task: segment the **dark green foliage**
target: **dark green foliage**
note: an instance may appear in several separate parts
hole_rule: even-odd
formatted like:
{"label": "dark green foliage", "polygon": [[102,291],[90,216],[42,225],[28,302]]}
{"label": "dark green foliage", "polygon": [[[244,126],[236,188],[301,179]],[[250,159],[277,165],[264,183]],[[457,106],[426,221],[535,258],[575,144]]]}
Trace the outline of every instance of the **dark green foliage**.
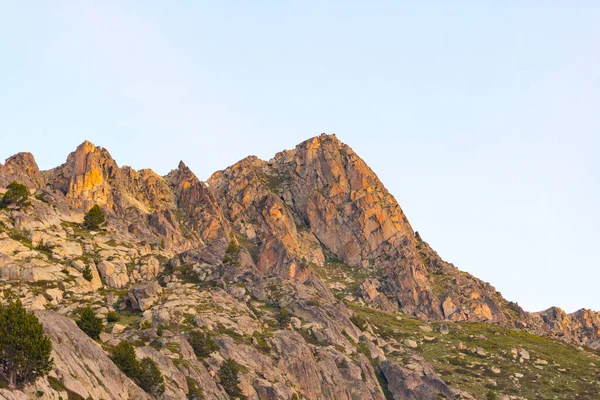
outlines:
{"label": "dark green foliage", "polygon": [[186,381],[188,386],[188,392],[187,396],[188,400],[204,400],[205,398],[204,393],[202,389],[194,379],[189,377],[186,377]]}
{"label": "dark green foliage", "polygon": [[36,250],[48,256],[49,257],[51,257],[52,253],[52,247],[46,244],[45,245],[42,239],[39,244],[35,247]]}
{"label": "dark green foliage", "polygon": [[91,281],[93,278],[91,267],[89,265],[85,265],[85,266],[82,271],[82,274],[84,278],[88,281]]}
{"label": "dark green foliage", "polygon": [[240,365],[232,359],[229,358],[224,360],[224,361],[219,372],[220,383],[228,394],[233,397],[238,397],[245,398],[243,395],[239,386],[240,381],[239,380],[238,375],[240,371]]}
{"label": "dark green foliage", "polygon": [[491,390],[489,390],[486,394],[486,400],[497,400],[498,398],[497,394]]}
{"label": "dark green foliage", "polygon": [[91,230],[98,230],[105,222],[105,216],[102,210],[98,205],[94,205],[88,212],[85,216],[83,225],[86,229]]}
{"label": "dark green foliage", "polygon": [[79,319],[76,322],[80,329],[93,339],[99,339],[99,336],[103,328],[103,324],[101,319],[97,317],[95,313],[92,308],[88,306],[81,311]]}
{"label": "dark green foliage", "polygon": [[222,262],[229,265],[240,266],[240,257],[239,255],[240,251],[238,243],[236,239],[232,238],[227,248]]}
{"label": "dark green foliage", "polygon": [[354,314],[351,318],[351,322],[359,328],[359,329],[364,330],[366,327],[367,322],[366,319],[358,314]]}
{"label": "dark green foliage", "polygon": [[44,332],[41,324],[34,314],[25,310],[19,300],[11,302],[4,306],[0,307],[0,382],[4,382],[12,389],[35,381],[38,377],[45,376],[51,369],[53,362],[50,356],[52,346],[50,340]]}
{"label": "dark green foliage", "polygon": [[121,341],[118,345],[114,347],[110,353],[110,358],[121,371],[130,378],[134,379],[139,375],[140,367],[135,355],[135,351],[133,345],[126,341]]}
{"label": "dark green foliage", "polygon": [[116,322],[119,320],[119,315],[114,311],[109,311],[107,314],[106,319],[107,317],[107,322],[111,323]]}
{"label": "dark green foliage", "polygon": [[144,357],[139,364],[140,373],[137,380],[140,387],[146,392],[156,396],[164,393],[165,389],[163,376],[155,362],[150,358]]}
{"label": "dark green foliage", "polygon": [[147,357],[143,358],[140,363],[136,358],[135,350],[132,344],[126,341],[122,341],[110,351],[110,357],[111,359],[123,373],[136,382],[142,389],[151,394],[157,396],[165,392],[164,378],[155,362],[151,359]]}
{"label": "dark green foliage", "polygon": [[[57,391],[62,392],[67,392],[67,400],[87,400],[77,393],[72,391],[66,387],[61,381],[56,378],[52,377],[47,377],[48,381],[51,388]],[[42,395],[37,397],[43,397],[43,392]],[[62,399],[59,395],[59,400]]]}
{"label": "dark green foliage", "polygon": [[197,357],[204,357],[209,356],[213,352],[219,349],[219,348],[210,336],[209,334],[199,331],[191,331],[188,336],[188,340],[194,351]]}
{"label": "dark green foliage", "polygon": [[29,191],[26,186],[15,181],[7,186],[7,191],[4,195],[0,204],[1,206],[16,205],[25,205],[29,195]]}
{"label": "dark green foliage", "polygon": [[284,329],[288,327],[291,318],[288,310],[284,308],[280,308],[277,317],[277,319],[279,323],[281,329]]}

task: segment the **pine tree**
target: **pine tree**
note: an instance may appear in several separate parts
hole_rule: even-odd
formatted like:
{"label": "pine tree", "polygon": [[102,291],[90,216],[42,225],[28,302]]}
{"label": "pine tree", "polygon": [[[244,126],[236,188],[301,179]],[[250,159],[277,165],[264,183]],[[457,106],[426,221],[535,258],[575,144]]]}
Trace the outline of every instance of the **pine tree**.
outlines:
{"label": "pine tree", "polygon": [[105,220],[105,216],[101,208],[96,204],[88,212],[84,217],[84,227],[89,230],[99,230],[100,226],[104,224]]}
{"label": "pine tree", "polygon": [[148,393],[157,396],[165,392],[164,378],[155,362],[150,357],[144,357],[139,364],[139,369],[140,373],[137,380],[138,383],[141,388]]}
{"label": "pine tree", "polygon": [[241,390],[239,386],[240,382],[238,376],[240,369],[240,365],[232,359],[229,358],[224,360],[224,361],[219,372],[220,383],[228,394],[233,397],[240,397],[244,398]]}
{"label": "pine tree", "polygon": [[286,329],[288,326],[291,320],[291,318],[290,314],[288,310],[284,308],[280,308],[277,318],[278,321],[281,329]]}
{"label": "pine tree", "polygon": [[135,356],[135,352],[134,348],[132,344],[126,341],[122,341],[112,349],[110,356],[111,359],[123,373],[129,377],[135,380],[139,376],[140,372],[140,367],[138,362]]}
{"label": "pine tree", "polygon": [[163,394],[165,390],[164,382],[164,378],[157,365],[151,358],[147,357],[143,358],[140,362],[136,359],[135,350],[132,344],[126,341],[121,341],[118,345],[113,348],[110,353],[110,358],[121,371],[135,382],[145,391],[155,396]]}
{"label": "pine tree", "polygon": [[6,187],[8,190],[4,195],[1,202],[0,202],[2,206],[7,206],[13,204],[20,205],[24,205],[28,198],[29,194],[28,188],[24,185],[14,181]]}
{"label": "pine tree", "polygon": [[213,352],[219,349],[219,348],[208,334],[203,332],[197,331],[191,331],[188,336],[188,340],[193,349],[196,356],[199,357],[207,357]]}
{"label": "pine tree", "polygon": [[93,278],[93,276],[92,271],[90,266],[86,264],[82,271],[82,274],[83,276],[86,280],[91,282]]}
{"label": "pine tree", "polygon": [[97,317],[95,313],[92,308],[88,306],[81,311],[79,319],[76,322],[80,329],[93,339],[99,339],[99,336],[102,331],[103,327],[103,323],[101,319]]}
{"label": "pine tree", "polygon": [[239,255],[240,251],[238,243],[234,236],[230,241],[225,253],[223,260],[223,264],[238,266],[240,265],[240,257]]}
{"label": "pine tree", "polygon": [[50,341],[37,317],[31,312],[26,311],[19,300],[11,302],[4,306],[0,307],[0,381],[5,382],[11,388],[16,388],[28,383],[34,382],[38,377],[45,376],[51,369],[53,361],[50,357],[52,347]]}

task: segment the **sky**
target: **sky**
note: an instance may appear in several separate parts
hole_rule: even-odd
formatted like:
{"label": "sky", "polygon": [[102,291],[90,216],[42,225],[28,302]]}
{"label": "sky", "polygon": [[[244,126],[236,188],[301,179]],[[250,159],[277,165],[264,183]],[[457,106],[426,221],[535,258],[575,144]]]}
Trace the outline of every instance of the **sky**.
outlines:
{"label": "sky", "polygon": [[250,154],[268,160],[277,152],[323,132],[334,133],[368,163],[399,202],[413,226],[446,260],[492,284],[507,298],[532,312],[556,305],[570,312],[583,308],[600,309],[600,159],[600,1],[423,1],[310,1],[296,2],[262,1],[66,1],[31,2],[0,0],[0,160],[20,151],[33,152],[41,169],[56,167],[85,139],[108,149],[119,164],[152,169],[164,175],[182,160],[203,180]]}

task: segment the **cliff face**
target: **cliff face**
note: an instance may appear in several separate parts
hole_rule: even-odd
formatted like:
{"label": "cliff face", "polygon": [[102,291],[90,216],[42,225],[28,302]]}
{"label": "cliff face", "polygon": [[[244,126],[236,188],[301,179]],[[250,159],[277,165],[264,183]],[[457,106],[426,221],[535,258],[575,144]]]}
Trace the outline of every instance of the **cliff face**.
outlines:
{"label": "cliff face", "polygon": [[[395,335],[400,327],[385,331],[374,322],[365,325],[355,318],[365,309],[394,325],[399,312],[438,323],[486,322],[557,338],[567,342],[600,348],[600,314],[585,309],[569,315],[556,307],[539,313],[526,313],[517,305],[504,299],[493,287],[445,262],[412,228],[400,206],[371,169],[352,149],[332,135],[322,134],[264,161],[252,156],[212,175],[205,184],[182,162],[164,178],[149,169],[139,170],[117,164],[107,150],[84,141],[59,168],[40,172],[31,153],[19,153],[0,165],[0,188],[18,180],[35,192],[28,206],[0,209],[0,284],[3,290],[17,291],[31,309],[51,308],[61,315],[72,315],[77,308],[91,303],[103,317],[109,309],[142,309],[137,326],[112,326],[101,340],[108,345],[127,339],[141,344],[138,355],[152,357],[169,376],[166,398],[188,398],[192,381],[201,383],[208,398],[226,398],[216,374],[224,358],[236,358],[246,369],[241,384],[249,398],[286,399],[295,395],[307,398],[350,399],[383,399],[389,387],[395,399],[470,397],[450,388],[414,350],[413,343]],[[200,363],[190,350],[185,333],[192,328],[213,331],[219,350]],[[116,398],[109,388],[98,387],[91,381],[79,386],[63,372],[69,362],[62,357],[55,373],[69,389],[85,397]],[[99,233],[82,230],[83,214],[97,203],[107,215],[107,224]],[[130,390],[127,381],[113,374],[118,390]],[[281,309],[293,316],[292,320],[279,323]],[[67,323],[56,314],[57,327],[68,331]],[[81,272],[90,266],[93,278],[87,281]],[[41,314],[43,320],[52,325],[53,314]],[[157,327],[166,327],[167,336],[158,337]],[[237,250],[227,249],[230,242],[239,244]],[[59,347],[63,341],[58,336],[53,337]],[[423,344],[433,339],[426,334]]]}
{"label": "cliff face", "polygon": [[4,165],[0,164],[0,187],[5,187],[12,182],[16,181],[25,185],[31,190],[45,187],[45,178],[41,173],[35,160],[33,155],[30,153],[19,153],[10,157],[6,160]]}

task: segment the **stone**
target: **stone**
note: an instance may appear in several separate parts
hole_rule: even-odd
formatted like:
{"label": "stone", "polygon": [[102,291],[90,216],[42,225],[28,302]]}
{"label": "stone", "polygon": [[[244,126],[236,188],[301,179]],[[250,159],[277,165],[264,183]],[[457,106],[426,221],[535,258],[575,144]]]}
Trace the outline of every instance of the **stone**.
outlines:
{"label": "stone", "polygon": [[439,327],[439,332],[444,335],[446,335],[450,333],[450,331],[448,325],[444,323],[441,323]]}
{"label": "stone", "polygon": [[133,308],[141,311],[145,311],[151,308],[159,298],[163,291],[161,286],[156,282],[147,282],[145,283],[137,284],[133,286],[129,289],[129,299]]}
{"label": "stone", "polygon": [[529,352],[522,348],[520,348],[516,351],[518,351],[518,355],[524,360],[530,360],[530,356]]}
{"label": "stone", "polygon": [[[127,399],[136,400],[150,399],[150,397],[122,373],[112,362],[98,344],[97,344],[78,328],[74,321],[51,311],[35,311],[52,343],[54,364],[53,369],[63,385],[68,389],[83,398]],[[45,392],[50,393],[52,389],[48,388]]]}
{"label": "stone", "polygon": [[63,292],[59,289],[55,288],[51,288],[46,290],[46,294],[54,301],[58,302],[62,301],[63,297]]}
{"label": "stone", "polygon": [[379,368],[387,381],[390,392],[394,394],[394,399],[398,400],[403,399],[432,399],[437,398],[454,399],[455,397],[451,390],[440,378],[436,376],[431,367],[425,366],[416,370],[401,367],[387,360],[382,362]]}
{"label": "stone", "polygon": [[302,328],[302,322],[299,318],[295,317],[291,317],[290,320],[291,325],[294,329],[298,330]]}

